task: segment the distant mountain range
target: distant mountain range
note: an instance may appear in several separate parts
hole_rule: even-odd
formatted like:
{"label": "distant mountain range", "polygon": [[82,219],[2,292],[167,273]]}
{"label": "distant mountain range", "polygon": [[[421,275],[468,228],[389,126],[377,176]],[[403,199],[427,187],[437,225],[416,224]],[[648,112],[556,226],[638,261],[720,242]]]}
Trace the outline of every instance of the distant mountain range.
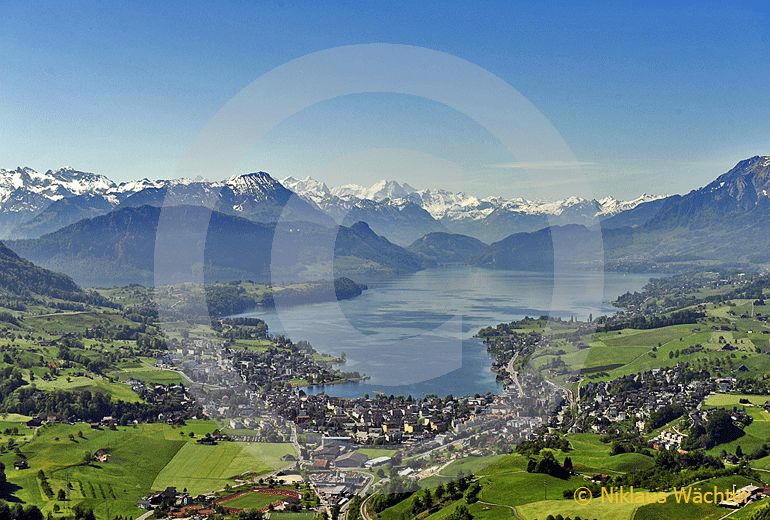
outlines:
{"label": "distant mountain range", "polygon": [[622,227],[604,233],[610,238],[612,262],[632,263],[637,259],[648,261],[713,261],[761,264],[770,262],[770,156],[756,156],[740,162],[732,169],[707,185],[682,196],[676,195],[654,202],[654,211],[642,205],[603,223],[613,225],[642,221],[631,229],[630,242],[623,241],[612,245],[613,234],[623,233]]}
{"label": "distant mountain range", "polygon": [[[264,171],[235,176],[223,181],[213,181],[182,179],[153,181],[146,179],[118,184],[101,175],[65,168],[39,173],[29,168],[18,168],[12,171],[0,170],[0,238],[36,238],[86,218],[105,214],[118,208],[152,205],[197,205],[260,222],[276,222],[286,209],[285,219],[315,222],[326,225],[333,225],[333,221],[317,208],[298,197]],[[287,203],[293,197],[292,204]]]}
{"label": "distant mountain range", "polygon": [[[203,270],[206,281],[248,280],[261,281],[291,281],[350,276],[357,279],[414,272],[432,265],[432,261],[402,248],[377,235],[364,222],[348,227],[329,227],[309,222],[296,222],[281,235],[280,253],[273,252],[276,223],[261,223],[197,206],[183,205],[169,207],[164,210],[164,221],[173,231],[172,236],[164,236],[169,257],[156,256],[155,248],[161,209],[150,205],[124,207],[101,216],[81,221],[39,238],[9,241],[8,245],[21,255],[46,268],[66,273],[82,284],[90,286],[108,286],[135,283],[153,285],[156,267],[172,273],[175,278],[164,280],[168,283],[199,281],[196,260],[175,253],[186,250],[188,244],[199,244],[205,252]],[[201,243],[199,222],[209,222],[205,242]],[[328,265],[327,248],[332,245],[335,265]],[[279,254],[280,261],[273,261],[273,254]]]}
{"label": "distant mountain range", "polygon": [[412,251],[440,263],[442,256],[449,262],[462,261],[469,264],[499,269],[552,270],[554,265],[554,243],[558,243],[562,265],[587,266],[603,261],[607,268],[615,270],[647,270],[681,268],[700,263],[770,264],[770,157],[757,156],[743,161],[708,185],[684,195],[677,195],[647,202],[603,220],[598,226],[570,225],[545,227],[537,231],[513,234],[488,246],[469,242],[467,237],[437,233],[428,234],[408,247]]}
{"label": "distant mountain range", "polygon": [[[0,172],[0,220],[16,238],[5,242],[12,250],[46,268],[64,272],[86,286],[152,282],[156,262],[166,262],[179,282],[194,279],[197,266],[175,258],[155,258],[155,243],[161,204],[165,204],[175,231],[179,246],[200,239],[196,231],[202,219],[209,223],[203,270],[208,280],[269,280],[278,274],[284,280],[316,279],[331,272],[329,249],[333,243],[333,276],[348,276],[359,281],[374,276],[413,272],[432,265],[459,263],[498,269],[552,270],[557,260],[560,264],[593,268],[602,263],[614,270],[646,270],[680,268],[695,263],[770,263],[770,157],[757,156],[743,161],[711,183],[685,195],[645,197],[632,201],[567,199],[547,204],[515,199],[482,199],[439,190],[420,190],[388,180],[367,188],[350,184],[330,189],[316,180],[286,178],[281,183],[262,171],[215,182],[197,180],[141,181],[117,185],[102,176],[65,169],[39,174],[27,168]],[[278,226],[282,227],[279,252],[273,240]],[[271,265],[278,254],[282,266]]]}
{"label": "distant mountain range", "polygon": [[428,233],[443,232],[466,234],[488,243],[500,240],[514,233],[539,230],[550,225],[582,224],[593,225],[607,218],[635,208],[643,203],[663,199],[660,195],[645,195],[629,201],[620,201],[612,197],[589,199],[574,197],[552,202],[532,201],[521,198],[506,199],[499,197],[480,198],[463,193],[437,189],[418,190],[405,183],[382,180],[368,187],[352,184],[329,188],[323,183],[311,178],[298,179],[288,176],[281,183],[340,222],[366,221],[378,232],[401,244],[407,244]]}
{"label": "distant mountain range", "polygon": [[[36,238],[83,219],[105,214],[117,208],[147,205],[200,205],[257,222],[274,222],[280,219],[313,222],[329,226],[335,223],[348,226],[361,221],[367,222],[374,231],[401,245],[407,245],[428,233],[437,232],[463,233],[489,243],[518,232],[533,231],[550,225],[579,224],[590,225],[661,197],[644,195],[632,201],[619,201],[611,197],[593,200],[575,197],[553,202],[539,202],[522,199],[481,198],[439,189],[421,190],[393,181],[381,181],[369,187],[350,184],[329,189],[323,182],[308,178],[301,180],[289,177],[280,182],[264,172],[250,173],[215,182],[198,179],[156,180],[145,179],[118,184],[102,175],[79,171],[69,167],[39,173],[27,167],[0,171],[0,238]],[[286,204],[296,194],[292,204]]]}

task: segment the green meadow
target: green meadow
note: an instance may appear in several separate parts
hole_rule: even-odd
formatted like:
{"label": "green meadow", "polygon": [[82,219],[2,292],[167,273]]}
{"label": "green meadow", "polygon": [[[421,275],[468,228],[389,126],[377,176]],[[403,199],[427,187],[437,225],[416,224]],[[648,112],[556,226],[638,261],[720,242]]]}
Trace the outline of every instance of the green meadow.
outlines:
{"label": "green meadow", "polygon": [[[546,475],[526,472],[527,457],[519,454],[466,457],[452,463],[442,470],[440,475],[427,478],[419,482],[422,488],[434,488],[440,483],[445,483],[461,473],[475,475],[482,487],[478,502],[467,507],[476,519],[492,520],[518,518],[526,520],[543,519],[550,514],[576,517],[627,520],[631,519],[637,506],[633,507],[596,504],[589,507],[582,506],[563,498],[563,491],[579,488],[587,482],[582,474],[607,473],[621,473],[653,466],[653,461],[651,457],[635,453],[610,456],[610,446],[601,441],[597,434],[571,434],[567,436],[572,449],[567,453],[555,451],[556,458],[562,461],[567,454],[572,458],[576,471],[580,474],[565,480]],[[397,520],[408,518],[412,503],[412,497],[380,513],[380,520]],[[462,498],[427,517],[432,520],[440,520],[451,515],[457,506],[466,503]]]}
{"label": "green meadow", "polygon": [[179,450],[171,460],[159,473],[153,483],[153,489],[162,489],[168,486],[174,486],[180,489],[186,488],[192,495],[220,489],[233,479],[246,473],[263,474],[287,465],[280,457],[295,453],[291,444],[247,443],[224,442],[211,446],[188,442]]}
{"label": "green meadow", "polygon": [[[134,426],[95,430],[83,423],[72,425],[59,424],[40,428],[29,442],[20,446],[31,467],[23,470],[13,470],[14,453],[0,455],[0,460],[5,464],[11,495],[4,498],[40,505],[44,513],[53,512],[55,503],[64,515],[80,502],[94,509],[98,518],[112,518],[116,515],[138,516],[137,500],[153,491],[172,486],[195,493],[213,491],[233,482],[232,478],[244,473],[262,474],[282,466],[281,455],[294,452],[291,444],[221,443],[214,446],[204,446],[194,442],[197,438],[216,429],[218,425],[212,421],[190,421],[186,426],[174,427],[164,424],[142,424]],[[85,455],[101,449],[107,450],[111,456],[107,462],[85,462]],[[42,470],[53,493],[53,497],[47,496],[39,474]],[[65,490],[66,501],[55,500],[59,490]]]}
{"label": "green meadow", "polygon": [[120,400],[128,402],[141,402],[142,398],[127,385],[122,383],[114,383],[100,376],[88,374],[90,375],[75,376],[63,375],[49,381],[39,379],[34,382],[35,386],[39,389],[47,391],[56,390],[81,391],[99,391],[109,394],[116,401]]}

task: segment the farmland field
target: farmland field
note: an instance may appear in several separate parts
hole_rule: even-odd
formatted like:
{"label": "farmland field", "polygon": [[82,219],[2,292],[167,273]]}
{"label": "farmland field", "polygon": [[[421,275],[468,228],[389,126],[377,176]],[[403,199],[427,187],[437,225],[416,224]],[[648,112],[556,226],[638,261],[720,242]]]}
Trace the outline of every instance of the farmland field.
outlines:
{"label": "farmland field", "polygon": [[183,384],[185,381],[184,377],[178,372],[173,370],[165,370],[155,367],[147,361],[122,362],[111,375],[121,381],[126,381],[129,379],[134,379],[142,381],[149,384],[159,384],[163,385],[176,384]]}
{"label": "farmland field", "polygon": [[755,395],[733,394],[713,394],[707,398],[705,405],[711,407],[722,407],[745,406],[740,403],[741,398],[747,400],[752,404],[756,406],[762,406],[765,402],[770,401],[770,395]]}
{"label": "farmland field", "polygon": [[[144,424],[136,426],[94,430],[84,423],[43,427],[22,449],[31,467],[23,470],[13,470],[14,452],[8,452],[1,456],[13,496],[22,502],[39,504],[45,515],[56,503],[64,513],[80,503],[93,508],[98,518],[112,518],[117,515],[137,516],[136,502],[143,496],[167,486],[188,487],[191,492],[207,491],[223,487],[230,477],[247,471],[266,472],[283,465],[282,455],[294,452],[291,444],[222,443],[215,446],[205,446],[195,443],[195,439],[216,429],[214,421],[190,421],[185,426],[176,428],[163,424]],[[64,489],[68,500],[60,501],[46,497],[38,471],[42,470],[54,494]],[[101,449],[107,450],[111,456],[107,462],[85,462],[85,452],[92,453]],[[9,414],[3,424],[17,424],[22,432],[23,423],[13,420],[25,418]]]}
{"label": "farmland field", "polygon": [[157,476],[152,485],[153,489],[163,489],[168,486],[174,486],[180,489],[187,488],[192,495],[220,489],[233,478],[247,472],[259,474],[271,471],[286,465],[280,458],[285,455],[294,453],[292,444],[266,444],[225,442],[210,446],[189,442],[183,446]]}
{"label": "farmland field", "polygon": [[729,443],[721,444],[709,451],[713,455],[718,455],[723,449],[731,453],[735,452],[737,446],[741,446],[742,450],[749,453],[759,448],[770,440],[770,413],[762,409],[749,407],[747,411],[753,418],[753,422],[744,429],[745,435]]}
{"label": "farmland field", "polygon": [[[7,469],[7,476],[11,485],[20,487],[13,494],[24,502],[43,505],[44,513],[50,511],[55,502],[65,511],[79,502],[93,508],[99,518],[122,514],[132,514],[136,512],[136,501],[149,491],[154,477],[174,456],[186,441],[182,440],[169,440],[159,434],[167,425],[142,425],[137,427],[119,428],[115,431],[107,430],[91,430],[87,424],[75,424],[42,428],[32,441],[23,447],[23,451],[28,458],[30,467],[24,470]],[[65,490],[68,500],[60,503],[46,498],[38,474],[42,470],[55,494],[61,489]],[[108,449],[111,456],[107,463],[84,463],[84,453],[92,453],[100,449]],[[9,469],[13,467],[14,454],[5,454],[1,459]]]}
{"label": "farmland field", "polygon": [[59,377],[51,381],[35,380],[36,387],[42,390],[99,391],[110,394],[113,400],[120,400],[128,402],[141,402],[142,398],[127,385],[122,383],[112,383],[96,375],[91,377],[81,376],[71,376]]}

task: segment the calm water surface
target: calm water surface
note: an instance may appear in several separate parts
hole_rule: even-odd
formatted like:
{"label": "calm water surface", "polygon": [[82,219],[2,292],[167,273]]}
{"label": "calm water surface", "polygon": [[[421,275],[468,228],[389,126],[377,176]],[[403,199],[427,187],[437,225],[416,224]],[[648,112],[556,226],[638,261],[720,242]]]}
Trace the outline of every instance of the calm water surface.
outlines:
{"label": "calm water surface", "polygon": [[430,393],[464,395],[500,390],[490,369],[491,361],[482,343],[472,336],[482,327],[529,316],[548,314],[568,318],[573,315],[580,319],[616,311],[610,302],[627,291],[639,290],[649,279],[649,275],[594,272],[562,275],[556,278],[552,274],[457,267],[430,269],[411,275],[374,283],[362,296],[351,300],[262,310],[247,315],[265,319],[273,334],[284,334],[296,341],[306,339],[320,352],[348,356],[343,370],[355,370],[370,377],[368,381],[312,388],[311,392],[323,392],[338,396],[357,396],[379,392],[418,396]]}

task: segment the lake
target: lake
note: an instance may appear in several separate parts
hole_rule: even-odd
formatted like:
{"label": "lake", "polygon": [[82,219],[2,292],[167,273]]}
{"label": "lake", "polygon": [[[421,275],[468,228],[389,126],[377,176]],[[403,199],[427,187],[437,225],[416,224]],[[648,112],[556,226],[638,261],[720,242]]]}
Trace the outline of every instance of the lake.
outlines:
{"label": "lake", "polygon": [[440,395],[469,395],[500,390],[490,369],[491,361],[481,341],[473,337],[482,327],[530,316],[548,315],[583,319],[617,311],[610,302],[623,293],[641,289],[651,275],[590,272],[561,274],[492,270],[464,267],[425,269],[415,274],[372,283],[361,296],[349,300],[260,310],[246,315],[265,319],[272,334],[284,334],[295,341],[307,340],[320,352],[338,355],[345,352],[347,360],[342,369],[368,375],[368,381],[311,388],[310,393],[325,392],[330,395],[349,397],[378,392],[418,396],[432,393]]}

